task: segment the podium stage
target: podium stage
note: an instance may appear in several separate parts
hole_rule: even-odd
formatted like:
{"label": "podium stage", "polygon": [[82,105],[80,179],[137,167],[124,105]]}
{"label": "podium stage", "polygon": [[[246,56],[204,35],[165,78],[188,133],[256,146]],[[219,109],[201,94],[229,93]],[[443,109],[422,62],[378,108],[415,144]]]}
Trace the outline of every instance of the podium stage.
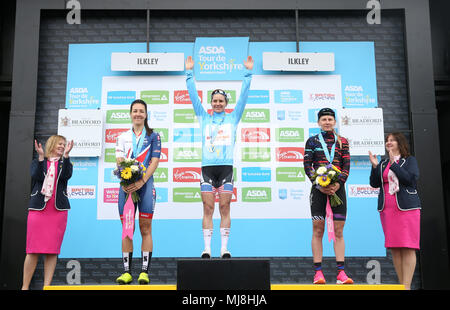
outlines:
{"label": "podium stage", "polygon": [[270,263],[269,259],[251,259],[241,258],[221,259],[217,258],[209,259],[179,259],[177,262],[177,284],[160,284],[136,285],[136,279],[131,285],[120,285],[116,284],[106,285],[65,285],[45,286],[43,290],[257,290],[261,291],[274,290],[386,290],[404,290],[404,285],[382,284],[377,285],[361,284],[340,285],[336,284],[315,285],[311,284],[270,284]]}

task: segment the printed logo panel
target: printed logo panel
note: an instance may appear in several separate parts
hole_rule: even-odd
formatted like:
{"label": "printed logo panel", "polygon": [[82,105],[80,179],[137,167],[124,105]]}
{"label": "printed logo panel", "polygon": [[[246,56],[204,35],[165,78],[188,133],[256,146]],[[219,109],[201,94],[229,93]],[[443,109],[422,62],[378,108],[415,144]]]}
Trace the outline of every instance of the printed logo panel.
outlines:
{"label": "printed logo panel", "polygon": [[201,172],[201,168],[197,167],[175,167],[177,168],[173,168],[173,182],[200,182]]}
{"label": "printed logo panel", "polygon": [[303,101],[303,94],[302,90],[275,90],[274,93],[274,102],[277,104],[301,104]]}
{"label": "printed logo panel", "polygon": [[270,128],[242,128],[241,131],[241,141],[244,142],[270,142]]}
{"label": "printed logo panel", "polygon": [[200,128],[174,128],[173,131],[173,142],[186,143],[202,142],[201,141],[202,137]]}
{"label": "printed logo panel", "polygon": [[242,161],[247,162],[268,162],[271,160],[270,149],[269,147],[245,147],[241,149]]}
{"label": "printed logo panel", "polygon": [[118,202],[119,188],[117,187],[113,188],[104,188],[103,198],[103,202],[106,203],[112,203],[117,204]]}
{"label": "printed logo panel", "polygon": [[136,98],[136,92],[134,91],[108,91],[107,94],[107,104],[110,105],[130,105]]}
{"label": "printed logo panel", "polygon": [[110,110],[106,111],[106,123],[111,124],[131,124],[131,120],[129,110],[123,109],[121,110]]}
{"label": "printed logo panel", "polygon": [[202,202],[201,197],[200,188],[198,187],[193,188],[189,187],[184,187],[182,188],[173,188],[173,202]]}
{"label": "printed logo panel", "polygon": [[276,157],[276,161],[283,162],[303,162],[304,156],[304,148],[302,147],[280,147],[275,149]]}
{"label": "printed logo panel", "polygon": [[94,185],[73,185],[67,187],[67,192],[69,200],[70,199],[96,199],[96,186]]}
{"label": "printed logo panel", "polygon": [[[187,90],[175,90],[174,93],[174,104],[192,104],[189,94]],[[200,102],[203,102],[202,97],[203,92],[201,91],[197,91],[200,99]]]}
{"label": "printed logo panel", "polygon": [[305,173],[303,167],[277,167],[276,170],[276,181],[279,182],[304,182],[305,180]]}
{"label": "printed logo panel", "polygon": [[268,104],[270,103],[270,99],[269,90],[249,90],[247,102],[247,104]]}
{"label": "printed logo panel", "polygon": [[271,180],[271,168],[267,167],[243,167],[242,170],[242,181],[245,182],[270,182]]}
{"label": "printed logo panel", "polygon": [[191,123],[198,122],[197,118],[193,109],[174,109],[173,119],[174,123]]}
{"label": "printed logo panel", "polygon": [[177,147],[179,148],[174,148],[173,152],[174,154],[173,161],[176,162],[201,162],[202,156],[202,149],[200,148],[188,147]]}
{"label": "printed logo panel", "polygon": [[242,120],[240,120],[244,123],[266,123],[270,122],[270,110],[268,109],[245,109],[243,113]]}
{"label": "printed logo panel", "polygon": [[272,200],[271,197],[271,188],[269,187],[243,187],[242,190],[242,201],[245,202],[269,202]]}
{"label": "printed logo panel", "polygon": [[163,167],[159,167],[154,171],[153,176],[153,178],[155,183],[166,182],[168,182],[168,168]]}
{"label": "printed logo panel", "polygon": [[140,94],[140,98],[146,102],[148,104],[168,104],[169,102],[169,91],[161,90],[149,90],[145,91],[141,91]]}
{"label": "printed logo panel", "polygon": [[168,142],[169,140],[169,136],[168,129],[166,128],[153,128],[153,130],[159,134],[162,143],[163,142]]}
{"label": "printed logo panel", "polygon": [[105,143],[111,143],[115,144],[117,141],[117,137],[124,132],[128,131],[130,129],[128,128],[115,128],[111,129],[106,129],[105,134]]}
{"label": "printed logo panel", "polygon": [[276,141],[281,142],[304,142],[304,129],[302,128],[288,128],[284,127],[286,128],[276,128],[275,133],[276,131]]}

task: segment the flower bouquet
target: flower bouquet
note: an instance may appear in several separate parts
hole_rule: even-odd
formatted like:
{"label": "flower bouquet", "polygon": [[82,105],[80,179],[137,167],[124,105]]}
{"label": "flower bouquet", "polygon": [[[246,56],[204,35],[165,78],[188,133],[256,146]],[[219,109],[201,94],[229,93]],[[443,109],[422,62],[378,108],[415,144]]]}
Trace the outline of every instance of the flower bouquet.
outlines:
{"label": "flower bouquet", "polygon": [[[341,171],[332,164],[328,164],[320,167],[316,170],[313,176],[317,188],[321,187],[325,187],[338,181],[341,174]],[[343,203],[341,199],[335,194],[329,196],[331,207],[335,207]]]}
{"label": "flower bouquet", "polygon": [[[146,169],[144,165],[135,159],[124,159],[113,172],[120,180],[120,184],[123,188],[123,186],[127,186],[137,181],[142,178],[145,174]],[[131,193],[133,202],[135,203],[139,201],[139,196],[136,191]],[[127,198],[128,200],[128,193]]]}

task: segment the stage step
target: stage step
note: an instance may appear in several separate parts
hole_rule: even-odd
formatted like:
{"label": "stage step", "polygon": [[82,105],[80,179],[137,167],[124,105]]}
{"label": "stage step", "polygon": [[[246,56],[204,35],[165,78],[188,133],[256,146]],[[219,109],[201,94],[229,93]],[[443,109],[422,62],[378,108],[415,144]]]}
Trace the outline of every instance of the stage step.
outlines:
{"label": "stage step", "polygon": [[386,284],[378,284],[374,285],[366,284],[327,284],[323,285],[303,284],[271,284],[271,290],[404,290],[404,285]]}
{"label": "stage step", "polygon": [[151,285],[153,284],[147,285],[119,285],[63,285],[48,286],[44,286],[44,290],[175,290],[177,289],[176,285]]}

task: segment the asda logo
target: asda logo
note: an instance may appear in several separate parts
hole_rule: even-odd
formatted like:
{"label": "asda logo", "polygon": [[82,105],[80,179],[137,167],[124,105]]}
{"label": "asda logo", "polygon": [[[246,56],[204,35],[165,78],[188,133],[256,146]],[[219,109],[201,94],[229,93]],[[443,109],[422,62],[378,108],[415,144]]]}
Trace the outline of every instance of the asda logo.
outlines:
{"label": "asda logo", "polygon": [[268,162],[271,160],[270,149],[269,147],[245,147],[241,149],[242,161],[247,162]]}
{"label": "asda logo", "polygon": [[243,114],[242,121],[242,122],[247,123],[263,123],[270,122],[270,113],[269,109],[245,109]]}
{"label": "asda logo", "polygon": [[277,168],[276,169],[276,181],[279,182],[304,182],[305,180],[305,173],[303,168],[301,167],[279,167]]}
{"label": "asda logo", "polygon": [[179,188],[173,188],[173,202],[199,202],[203,201],[201,199],[200,188],[196,187],[194,188],[186,187],[183,187]]}
{"label": "asda logo", "polygon": [[173,116],[174,123],[193,123],[197,121],[197,119],[195,113],[193,109],[175,109],[174,112],[174,118]]}
{"label": "asda logo", "polygon": [[302,128],[276,128],[276,141],[281,142],[303,142],[304,140],[304,129]]}
{"label": "asda logo", "polygon": [[270,202],[271,200],[271,188],[269,187],[249,187],[245,188],[246,187],[242,188],[242,201],[245,202]]}
{"label": "asda logo", "polygon": [[164,168],[160,167],[161,168],[157,168],[154,172],[153,175],[154,182],[168,182],[168,168]]}
{"label": "asda logo", "polygon": [[173,154],[174,158],[173,159],[174,162],[201,162],[202,157],[202,153],[201,148],[187,147],[177,147],[179,148],[174,148]]}
{"label": "asda logo", "polygon": [[106,116],[106,123],[113,124],[120,124],[131,123],[131,119],[130,117],[129,110],[108,110]]}

